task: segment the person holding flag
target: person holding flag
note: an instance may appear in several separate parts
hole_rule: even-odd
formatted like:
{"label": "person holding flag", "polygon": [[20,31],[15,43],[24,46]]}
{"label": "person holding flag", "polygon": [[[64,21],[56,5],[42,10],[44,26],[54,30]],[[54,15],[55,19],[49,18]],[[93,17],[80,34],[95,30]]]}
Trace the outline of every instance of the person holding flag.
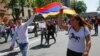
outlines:
{"label": "person holding flag", "polygon": [[34,13],[29,19],[29,20],[22,24],[22,17],[20,17],[17,19],[16,20],[16,25],[17,25],[15,29],[14,37],[17,37],[12,40],[13,43],[12,44],[17,40],[19,45],[20,50],[22,54],[22,56],[28,56],[28,48],[29,44],[28,31],[28,25],[32,23],[35,17]]}
{"label": "person holding flag", "polygon": [[68,31],[69,39],[68,45],[67,52],[66,56],[88,56],[89,54],[89,52],[91,48],[91,40],[90,33],[89,29],[90,25],[82,20],[82,18],[78,15],[71,15],[70,18],[70,23],[68,24],[67,25],[62,22],[61,18],[63,11],[62,13],[63,8],[62,10],[61,8],[60,13],[58,17],[58,24],[60,28]]}

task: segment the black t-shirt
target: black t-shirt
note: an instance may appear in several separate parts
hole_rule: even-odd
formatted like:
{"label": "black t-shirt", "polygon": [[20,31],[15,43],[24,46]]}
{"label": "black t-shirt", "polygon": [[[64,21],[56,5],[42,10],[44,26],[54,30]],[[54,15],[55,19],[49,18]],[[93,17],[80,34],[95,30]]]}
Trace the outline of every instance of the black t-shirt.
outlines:
{"label": "black t-shirt", "polygon": [[48,34],[49,33],[54,33],[55,31],[55,26],[51,24],[49,25],[47,25]]}

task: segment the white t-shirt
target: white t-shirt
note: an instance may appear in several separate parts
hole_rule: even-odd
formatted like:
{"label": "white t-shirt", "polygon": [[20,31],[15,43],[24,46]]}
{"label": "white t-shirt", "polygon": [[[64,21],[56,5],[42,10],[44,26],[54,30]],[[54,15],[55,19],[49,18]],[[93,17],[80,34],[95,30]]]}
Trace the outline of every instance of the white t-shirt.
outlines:
{"label": "white t-shirt", "polygon": [[74,27],[69,26],[69,37],[68,48],[73,51],[81,53],[84,51],[85,45],[85,36],[89,35],[90,33],[89,29],[86,27],[81,27],[79,31],[77,32],[72,28]]}
{"label": "white t-shirt", "polygon": [[46,23],[44,22],[40,23],[39,24],[39,28],[46,28]]}
{"label": "white t-shirt", "polygon": [[12,42],[14,43],[16,38],[18,41],[18,43],[29,43],[28,32],[28,25],[32,23],[35,16],[33,14],[28,21],[24,23],[19,26],[16,26],[14,34],[14,38],[15,37]]}

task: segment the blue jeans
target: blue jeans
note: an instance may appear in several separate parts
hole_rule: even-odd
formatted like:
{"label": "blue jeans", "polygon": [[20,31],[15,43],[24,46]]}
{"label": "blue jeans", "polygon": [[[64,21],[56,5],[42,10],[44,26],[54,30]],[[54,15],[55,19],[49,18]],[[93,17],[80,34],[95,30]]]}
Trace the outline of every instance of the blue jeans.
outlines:
{"label": "blue jeans", "polygon": [[19,47],[22,54],[22,56],[28,56],[28,43],[19,43]]}

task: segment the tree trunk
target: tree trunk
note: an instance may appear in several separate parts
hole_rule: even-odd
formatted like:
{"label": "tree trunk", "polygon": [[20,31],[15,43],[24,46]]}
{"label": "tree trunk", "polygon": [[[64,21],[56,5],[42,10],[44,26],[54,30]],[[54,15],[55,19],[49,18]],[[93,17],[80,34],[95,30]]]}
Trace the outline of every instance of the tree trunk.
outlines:
{"label": "tree trunk", "polygon": [[32,10],[28,9],[28,17],[32,16],[31,15],[31,11]]}
{"label": "tree trunk", "polygon": [[24,7],[22,5],[22,15],[24,18]]}

